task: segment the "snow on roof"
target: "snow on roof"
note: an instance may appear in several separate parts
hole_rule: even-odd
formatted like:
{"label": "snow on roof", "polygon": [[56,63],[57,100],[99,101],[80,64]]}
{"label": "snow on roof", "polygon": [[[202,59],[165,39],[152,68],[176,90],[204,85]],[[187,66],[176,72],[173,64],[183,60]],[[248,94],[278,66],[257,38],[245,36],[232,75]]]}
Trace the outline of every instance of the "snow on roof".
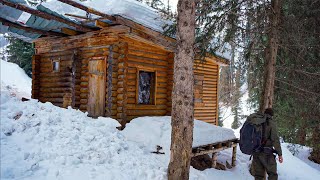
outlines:
{"label": "snow on roof", "polygon": [[[111,15],[118,15],[131,20],[139,24],[143,25],[161,33],[164,31],[163,27],[167,24],[172,24],[173,22],[162,18],[158,11],[152,8],[147,5],[142,3],[135,0],[112,0],[104,1],[106,0],[83,1],[75,0],[75,1],[84,5],[88,7],[93,8],[101,12]],[[66,13],[78,15],[82,16],[86,16],[86,12],[55,0],[49,0],[41,4],[46,7],[63,15]],[[218,49],[215,53],[218,56],[230,60],[231,58],[231,49],[229,44],[227,44],[223,47]]]}
{"label": "snow on roof", "polygon": [[[172,23],[171,21],[166,21],[160,16],[156,10],[146,5],[135,0],[102,0],[84,1],[74,0],[77,2],[94,9],[107,14],[112,15],[119,15],[126,18],[150,28],[154,30],[159,32],[163,32],[163,25]],[[49,0],[41,4],[46,7],[63,15],[66,13],[84,16],[86,16],[86,12],[77,8],[71,6],[60,2],[56,0]]]}
{"label": "snow on roof", "polygon": [[[142,3],[135,0],[97,0],[87,1],[73,0],[84,5],[90,8],[92,8],[104,13],[115,16],[121,16],[158,32],[163,33],[164,29],[162,28],[167,24],[172,24],[172,21],[166,20],[162,17],[158,11],[152,8],[147,5]],[[54,21],[49,21],[39,17],[33,16],[35,15],[28,16],[28,13],[22,13],[22,11],[18,10],[0,4],[0,9],[4,10],[3,18],[9,18],[12,22],[19,20],[31,27],[44,30],[52,30],[58,32],[60,32],[59,28],[63,27],[67,27],[73,29],[73,27],[70,27],[62,23]],[[61,2],[56,0],[47,0],[36,7],[31,6],[31,8],[36,9],[47,12],[48,11],[53,11],[59,14],[59,16],[64,18],[76,20],[75,18],[68,17],[65,15],[66,13],[76,15],[85,16],[88,14],[82,10]],[[0,31],[3,33],[9,32],[13,34],[13,35],[26,41],[30,41],[39,37],[40,37],[40,34],[30,33],[15,28],[4,26],[3,27],[0,22]],[[221,48],[215,52],[216,55],[226,59],[230,59],[231,57],[230,48],[226,46]],[[93,18],[97,18],[99,16],[93,15],[89,15]],[[9,0],[14,2],[17,0]],[[24,0],[18,0],[19,2]]]}

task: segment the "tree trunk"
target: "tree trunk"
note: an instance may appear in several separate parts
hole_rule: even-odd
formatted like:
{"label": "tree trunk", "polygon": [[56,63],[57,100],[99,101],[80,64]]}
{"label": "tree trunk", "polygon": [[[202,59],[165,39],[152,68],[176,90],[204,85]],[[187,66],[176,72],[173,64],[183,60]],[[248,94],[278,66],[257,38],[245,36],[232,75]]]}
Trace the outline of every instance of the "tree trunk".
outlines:
{"label": "tree trunk", "polygon": [[264,113],[264,109],[271,108],[273,104],[274,92],[275,71],[275,67],[278,48],[279,36],[278,32],[278,28],[280,13],[280,1],[282,0],[271,0],[270,19],[270,27],[269,40],[268,45],[266,49],[266,62],[264,86],[264,91],[262,94],[262,100],[260,106],[260,111]]}
{"label": "tree trunk", "polygon": [[312,139],[313,143],[312,141],[313,146],[312,153],[311,151],[310,155],[309,159],[315,162],[316,163],[320,164],[320,143],[319,145],[320,139],[320,124],[316,124],[318,125],[314,125],[312,135]]}
{"label": "tree trunk", "polygon": [[185,180],[189,179],[190,162],[193,138],[194,110],[194,78],[193,74],[194,52],[195,30],[195,0],[179,0],[177,8],[178,13],[177,24],[177,47],[174,60],[174,81],[172,97],[172,117],[171,152],[170,161],[168,169],[168,180],[174,180],[181,179]]}

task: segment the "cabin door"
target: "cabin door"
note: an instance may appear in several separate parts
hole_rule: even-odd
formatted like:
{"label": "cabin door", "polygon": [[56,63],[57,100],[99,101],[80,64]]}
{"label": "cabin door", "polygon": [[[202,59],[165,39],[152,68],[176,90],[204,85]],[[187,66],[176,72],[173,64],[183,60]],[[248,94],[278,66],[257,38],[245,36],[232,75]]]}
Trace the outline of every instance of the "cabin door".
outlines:
{"label": "cabin door", "polygon": [[106,58],[104,57],[96,57],[90,59],[88,64],[89,76],[88,102],[87,109],[89,116],[93,117],[104,116],[105,114],[105,106],[106,98],[105,100],[106,90]]}

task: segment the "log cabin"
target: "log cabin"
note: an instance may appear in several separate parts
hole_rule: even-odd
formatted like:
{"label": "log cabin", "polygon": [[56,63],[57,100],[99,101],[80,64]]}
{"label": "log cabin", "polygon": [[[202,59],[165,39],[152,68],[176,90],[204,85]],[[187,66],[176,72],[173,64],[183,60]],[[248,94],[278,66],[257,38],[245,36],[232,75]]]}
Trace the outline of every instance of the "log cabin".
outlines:
{"label": "log cabin", "polygon": [[[23,26],[17,22],[1,16],[1,26],[6,26],[8,32],[32,39],[35,49],[35,54],[32,59],[32,98],[37,99],[42,102],[49,102],[60,107],[71,107],[88,113],[89,116],[96,117],[103,116],[117,119],[122,124],[128,123],[131,119],[141,116],[163,116],[171,114],[171,96],[173,84],[173,68],[175,39],[164,34],[154,26],[131,17],[117,14],[109,15],[70,0],[59,0],[67,6],[71,6],[99,16],[94,19],[86,19],[82,22],[70,20],[66,17],[40,5],[34,10],[22,4],[18,5],[8,0],[0,0],[2,9],[7,8],[32,14]],[[218,95],[219,67],[229,64],[227,58],[222,56],[208,54],[203,62],[196,58],[194,68],[195,88],[194,92],[195,104],[195,119],[218,125]],[[43,25],[55,22],[52,26]],[[130,8],[126,11],[135,11]],[[139,2],[128,2],[136,4]],[[32,34],[32,37],[27,34]]]}

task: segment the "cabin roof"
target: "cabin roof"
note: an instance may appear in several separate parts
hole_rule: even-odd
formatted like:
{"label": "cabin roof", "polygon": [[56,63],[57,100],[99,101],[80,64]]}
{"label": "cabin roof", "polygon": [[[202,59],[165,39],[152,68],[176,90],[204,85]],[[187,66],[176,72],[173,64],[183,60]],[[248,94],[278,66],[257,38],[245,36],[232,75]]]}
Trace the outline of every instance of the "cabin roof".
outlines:
{"label": "cabin roof", "polygon": [[[112,16],[120,16],[135,22],[158,32],[162,33],[163,31],[162,27],[166,24],[172,23],[161,18],[155,9],[134,0],[107,0],[109,1],[102,0],[88,1],[82,2],[78,0],[74,0],[74,1]],[[55,15],[73,22],[91,27],[95,27],[94,20],[100,18],[98,15],[90,14],[89,20],[86,20],[74,17],[67,17],[68,14],[85,17],[87,16],[87,12],[78,8],[68,5],[56,0],[48,0],[36,6],[30,6],[23,0],[4,0],[13,3],[18,3],[33,9],[43,12]],[[45,19],[8,6],[0,3],[0,8],[1,12],[0,17],[9,21],[37,29],[45,30],[48,31],[61,32],[60,28],[68,28],[73,30],[77,30],[74,27],[55,21]],[[23,30],[12,27],[5,26],[0,21],[0,33],[13,33],[14,36],[18,35],[26,37],[23,40],[31,42],[33,40],[39,38],[41,34],[27,32]],[[105,18],[100,20],[110,24],[113,22]]]}
{"label": "cabin roof", "polygon": [[[163,38],[160,42],[164,42],[163,46],[169,46],[169,49],[173,47],[172,42],[175,40],[163,35],[163,25],[173,23],[170,21],[164,20],[156,10],[135,0],[98,0],[82,2],[78,0],[74,0],[70,2],[75,2],[91,10],[95,10],[101,12],[100,16],[96,15],[98,13],[90,13],[86,8],[86,11],[68,4],[62,3],[68,0],[48,0],[37,6],[31,6],[23,0],[0,0],[0,33],[9,33],[16,37],[29,42],[39,38],[43,35],[50,36],[56,36],[75,35],[93,30],[99,29],[97,22],[111,26],[117,24],[125,25],[144,32],[151,32],[152,36]],[[217,50],[215,54],[220,57],[226,59],[230,59],[231,55],[229,46],[224,47],[224,48]],[[14,5],[19,4],[37,12],[36,14],[13,7],[9,7],[10,3]],[[38,14],[43,13],[51,16],[48,18],[44,18]],[[222,64],[228,64],[228,61],[223,61]],[[52,18],[58,18],[59,21],[50,19]]]}

